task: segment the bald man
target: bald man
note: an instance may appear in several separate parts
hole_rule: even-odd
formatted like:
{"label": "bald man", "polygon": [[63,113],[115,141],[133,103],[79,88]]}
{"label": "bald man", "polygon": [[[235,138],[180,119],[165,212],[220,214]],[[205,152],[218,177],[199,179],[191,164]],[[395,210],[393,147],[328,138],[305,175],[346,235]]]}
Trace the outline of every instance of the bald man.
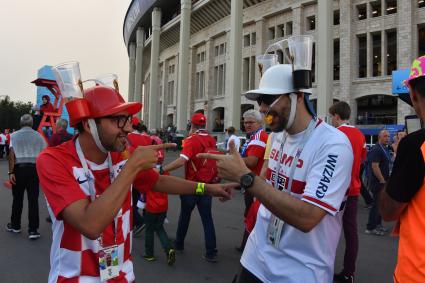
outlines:
{"label": "bald man", "polygon": [[370,211],[367,227],[365,233],[381,236],[386,232],[382,225],[382,220],[379,211],[379,196],[389,177],[391,157],[388,147],[390,136],[388,131],[384,129],[379,132],[378,139],[378,143],[372,147],[368,155],[368,162],[370,167],[369,188],[373,195],[374,201],[373,205]]}

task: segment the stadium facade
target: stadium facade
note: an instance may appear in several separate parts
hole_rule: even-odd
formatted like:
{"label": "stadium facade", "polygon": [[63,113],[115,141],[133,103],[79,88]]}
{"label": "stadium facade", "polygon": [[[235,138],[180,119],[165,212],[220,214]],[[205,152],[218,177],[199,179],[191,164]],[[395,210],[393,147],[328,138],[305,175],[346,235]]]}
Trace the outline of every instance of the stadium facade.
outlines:
{"label": "stadium facade", "polygon": [[[256,56],[264,53],[270,44],[293,35],[308,34],[318,40],[318,1],[304,0],[188,0],[133,0],[126,14],[123,29],[124,41],[128,49],[130,65],[129,100],[144,102],[143,119],[151,130],[171,124],[175,125],[183,131],[192,112],[204,112],[208,120],[208,129],[214,132],[221,132],[228,126],[242,127],[239,116],[248,109],[258,107],[255,103],[246,100],[242,94],[247,90],[258,87],[259,73],[255,60]],[[366,127],[379,128],[389,124],[404,124],[404,116],[412,113],[412,108],[392,94],[392,71],[408,68],[415,57],[425,54],[425,0],[340,0],[333,2],[331,6],[333,49],[333,72],[332,99],[348,101],[352,109],[352,123]],[[317,78],[320,71],[317,67],[318,47],[314,46],[313,64],[314,68],[312,102],[316,105],[317,95]],[[285,62],[285,56],[279,51],[275,51],[280,61]],[[238,22],[243,22],[240,29]]]}

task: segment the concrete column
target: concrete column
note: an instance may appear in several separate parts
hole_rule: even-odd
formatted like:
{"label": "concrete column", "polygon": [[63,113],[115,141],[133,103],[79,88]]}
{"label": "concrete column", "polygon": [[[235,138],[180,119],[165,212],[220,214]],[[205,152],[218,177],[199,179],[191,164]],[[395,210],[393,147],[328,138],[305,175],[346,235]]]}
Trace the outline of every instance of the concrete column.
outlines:
{"label": "concrete column", "polygon": [[[350,100],[351,96],[351,87],[353,75],[354,73],[353,66],[357,66],[355,57],[352,56],[353,52],[352,31],[352,24],[353,10],[351,6],[351,0],[340,0],[340,18],[345,20],[340,21],[340,62],[347,62],[340,65],[340,97],[341,101],[347,101],[350,105],[353,114],[355,101]],[[351,115],[350,121],[352,125],[355,120],[355,115]]]}
{"label": "concrete column", "polygon": [[167,78],[168,66],[167,60],[164,60],[162,70],[162,77],[159,78],[162,82],[162,94],[161,92],[162,100],[161,119],[160,123],[162,128],[166,127],[167,125],[167,111],[168,107],[167,94],[167,86],[168,86],[166,78]]}
{"label": "concrete column", "polygon": [[243,22],[243,1],[237,0],[231,0],[231,26],[230,37],[229,68],[227,73],[229,85],[227,96],[229,102],[225,111],[226,122],[225,127],[233,126],[238,132],[240,129],[241,95],[242,91],[241,89],[242,53],[241,54],[243,34],[242,32]]}
{"label": "concrete column", "polygon": [[181,0],[180,28],[179,57],[178,71],[177,112],[177,131],[186,131],[186,127],[188,118],[187,107],[188,100],[189,80],[189,52],[190,30],[191,8],[191,0]]}
{"label": "concrete column", "polygon": [[206,116],[207,120],[207,129],[212,131],[212,122],[213,118],[212,107],[212,100],[214,96],[214,88],[215,84],[214,75],[214,41],[211,37],[205,43],[206,47],[206,51],[205,84],[205,88],[206,94],[205,96],[207,100],[205,107],[205,111],[204,115]]}
{"label": "concrete column", "polygon": [[372,43],[373,38],[370,32],[367,32],[366,38],[367,52],[366,57],[367,55],[367,77],[372,77],[373,73],[373,41]]}
{"label": "concrete column", "polygon": [[[414,25],[413,15],[416,9],[412,4],[412,1],[403,1],[403,5],[398,5],[397,10],[397,61],[398,69],[406,68],[410,68],[412,62],[416,53],[410,52],[406,52],[406,50],[414,50],[413,45],[413,34],[417,34],[417,25]],[[413,114],[414,112],[413,108],[406,103],[398,99],[398,115],[397,119],[399,124],[404,124],[404,119],[405,115]]]}
{"label": "concrete column", "polygon": [[[267,47],[266,45],[267,41],[267,32],[266,30],[265,19],[263,18],[257,20],[255,24],[256,26],[255,28],[257,37],[256,46],[256,55],[263,55]],[[256,66],[254,70],[252,71],[255,71],[255,88],[258,88],[259,83],[261,76],[260,78],[260,74],[256,61],[255,66]]]}
{"label": "concrete column", "polygon": [[382,76],[387,76],[387,40],[386,31],[384,30],[382,31],[381,32],[381,73]]}
{"label": "concrete column", "polygon": [[300,3],[295,5],[296,6],[292,6],[293,28],[293,35],[300,35],[304,32],[302,32],[303,28],[302,12]]}
{"label": "concrete column", "polygon": [[159,58],[160,30],[161,26],[161,10],[156,7],[152,13],[152,25],[151,48],[150,78],[149,95],[149,114],[148,129],[152,130],[156,129],[159,125],[159,114],[159,85],[158,80]]}
{"label": "concrete column", "polygon": [[[136,48],[135,69],[135,78],[134,97],[134,101],[142,102],[142,88],[143,80],[142,76],[143,72],[143,51],[144,47],[145,33],[143,28],[138,28],[136,35],[136,40],[137,44]],[[141,111],[138,115],[140,119],[141,117]]]}
{"label": "concrete column", "polygon": [[128,101],[134,101],[134,93],[135,75],[135,67],[136,51],[136,47],[135,43],[131,42],[129,48],[129,75],[128,94]]}
{"label": "concrete column", "polygon": [[196,98],[196,58],[197,48],[193,47],[192,46],[189,50],[189,78],[188,97],[188,101],[186,113],[189,112],[189,117],[195,111],[194,106]]}
{"label": "concrete column", "polygon": [[333,67],[333,31],[332,27],[333,9],[332,1],[324,0],[318,0],[318,28],[317,45],[318,49],[317,64],[317,69],[321,71],[317,73],[317,81],[318,85],[317,100],[317,106],[318,116],[328,122],[328,108],[332,105],[333,81],[332,71]]}
{"label": "concrete column", "polygon": [[[372,8],[370,4],[371,3],[366,2],[366,11],[367,19],[368,19],[372,18]],[[381,4],[382,6],[382,3],[386,0],[382,0]],[[382,14],[384,12],[383,8],[382,10]]]}

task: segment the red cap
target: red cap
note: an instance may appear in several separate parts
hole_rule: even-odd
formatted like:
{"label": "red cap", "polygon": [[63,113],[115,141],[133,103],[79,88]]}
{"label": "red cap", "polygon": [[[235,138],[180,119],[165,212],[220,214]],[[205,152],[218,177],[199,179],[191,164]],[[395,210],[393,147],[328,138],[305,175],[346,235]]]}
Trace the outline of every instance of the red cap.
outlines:
{"label": "red cap", "polygon": [[133,126],[137,126],[140,122],[140,120],[136,117],[132,117],[132,124]]}
{"label": "red cap", "polygon": [[206,117],[201,113],[197,113],[193,114],[193,115],[191,119],[191,123],[195,125],[201,126],[205,126],[206,124]]}

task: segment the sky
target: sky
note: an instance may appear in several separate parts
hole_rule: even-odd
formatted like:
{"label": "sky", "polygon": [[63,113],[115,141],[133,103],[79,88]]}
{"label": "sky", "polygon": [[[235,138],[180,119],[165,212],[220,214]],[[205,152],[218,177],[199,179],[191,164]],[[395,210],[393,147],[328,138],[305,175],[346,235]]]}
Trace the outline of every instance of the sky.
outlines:
{"label": "sky", "polygon": [[13,101],[36,102],[36,86],[30,83],[37,78],[37,70],[45,65],[55,65],[68,61],[79,61],[81,74],[83,80],[107,73],[114,73],[118,75],[120,88],[123,97],[127,100],[128,82],[128,55],[123,39],[123,23],[125,15],[131,0],[10,0],[0,0],[0,95],[8,95]]}

